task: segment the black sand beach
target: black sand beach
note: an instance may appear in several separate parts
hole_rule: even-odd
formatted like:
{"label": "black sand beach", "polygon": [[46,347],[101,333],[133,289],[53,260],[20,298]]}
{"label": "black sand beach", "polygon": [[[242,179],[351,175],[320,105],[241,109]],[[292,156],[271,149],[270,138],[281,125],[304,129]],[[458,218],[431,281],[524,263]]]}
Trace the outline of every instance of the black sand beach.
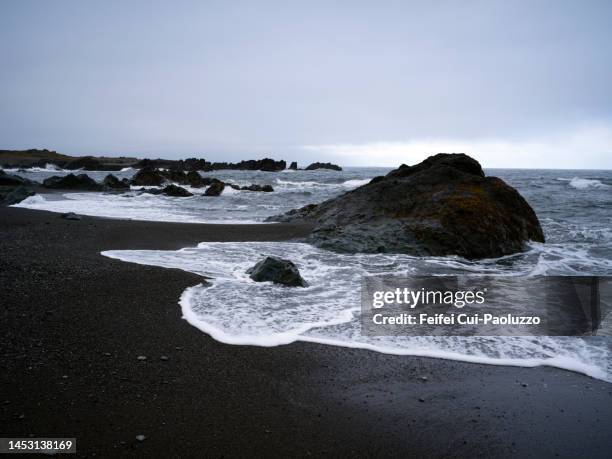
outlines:
{"label": "black sand beach", "polygon": [[[114,249],[175,249],[207,241],[288,240],[305,235],[305,227],[286,225],[209,225],[138,222],[84,217],[81,221],[66,221],[54,213],[0,207],[0,300],[2,315],[0,335],[0,432],[2,437],[76,437],[78,456],[228,457],[245,456],[317,456],[324,455],[464,457],[468,456],[533,457],[609,457],[612,446],[612,385],[575,373],[544,367],[532,369],[469,364],[445,360],[385,355],[369,351],[303,343],[271,348],[223,345],[183,321],[177,301],[184,289],[201,281],[196,274],[126,263],[100,256],[100,251]],[[137,434],[147,436],[143,442],[136,441]]]}

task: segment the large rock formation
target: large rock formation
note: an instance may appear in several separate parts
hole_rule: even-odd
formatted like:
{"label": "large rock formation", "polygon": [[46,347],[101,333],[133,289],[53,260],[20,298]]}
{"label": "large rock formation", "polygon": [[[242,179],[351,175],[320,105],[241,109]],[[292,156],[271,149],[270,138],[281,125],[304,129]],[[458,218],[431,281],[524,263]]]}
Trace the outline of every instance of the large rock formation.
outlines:
{"label": "large rock formation", "polygon": [[20,176],[5,173],[4,171],[0,169],[0,205],[4,205],[8,206],[19,203],[28,197],[35,194],[33,187],[38,184]]}
{"label": "large rock formation", "polygon": [[20,185],[15,187],[0,187],[0,205],[8,206],[16,204],[31,196],[35,195],[34,190],[30,186],[24,185]]}
{"label": "large rock formation", "polygon": [[498,257],[522,251],[529,240],[544,242],[544,236],[535,212],[517,191],[498,178],[485,176],[479,163],[465,154],[437,154],[414,166],[403,165],[384,176],[374,178],[370,183],[318,205],[310,205],[270,219],[274,221],[309,221],[315,226],[309,238],[317,246],[346,252],[394,252],[418,255],[457,255],[471,259]]}
{"label": "large rock formation", "polygon": [[292,261],[279,258],[268,256],[247,271],[251,279],[257,282],[272,282],[288,286],[301,287],[308,287],[307,283],[301,276],[298,269]]}
{"label": "large rock formation", "polygon": [[330,163],[325,163],[315,162],[306,167],[305,170],[310,171],[310,170],[323,169],[333,170],[338,171],[342,171],[342,169],[340,166]]}
{"label": "large rock formation", "polygon": [[144,167],[137,172],[132,178],[131,183],[132,185],[141,186],[159,186],[165,181],[165,177],[158,170],[148,167]]}
{"label": "large rock formation", "polygon": [[5,171],[0,169],[0,186],[5,186],[9,187],[32,184],[31,181],[23,177],[17,175],[11,174],[6,173]]}
{"label": "large rock formation", "polygon": [[280,171],[286,169],[286,162],[283,160],[277,161],[269,158],[265,158],[260,160],[245,160],[237,163],[221,162],[210,162],[203,159],[190,158],[185,160],[144,159],[136,163],[134,167],[143,168],[164,168],[173,170],[188,171],[211,171],[228,169],[229,170],[250,170],[273,171]]}
{"label": "large rock formation", "polygon": [[73,175],[75,174],[69,174],[65,176],[53,176],[44,180],[42,185],[47,188],[58,189],[68,189],[88,191],[101,191],[104,187],[85,174]]}
{"label": "large rock formation", "polygon": [[216,180],[206,189],[204,195],[207,196],[217,196],[221,195],[221,194],[225,188],[225,183],[221,181]]}
{"label": "large rock formation", "polygon": [[198,172],[194,171],[188,171],[185,177],[187,183],[185,183],[195,188],[199,188],[205,186],[205,183],[202,177]]}

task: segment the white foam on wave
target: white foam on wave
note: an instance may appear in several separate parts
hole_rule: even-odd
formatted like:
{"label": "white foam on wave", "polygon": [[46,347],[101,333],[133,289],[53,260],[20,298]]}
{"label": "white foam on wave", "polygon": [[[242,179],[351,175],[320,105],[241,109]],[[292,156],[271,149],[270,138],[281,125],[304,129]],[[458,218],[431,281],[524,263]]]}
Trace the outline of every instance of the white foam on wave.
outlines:
{"label": "white foam on wave", "polygon": [[[453,258],[420,258],[394,254],[368,254],[346,255],[321,250],[306,244],[253,242],[249,243],[203,243],[194,248],[188,248],[177,251],[106,251],[103,255],[128,262],[180,269],[213,278],[210,285],[198,285],[188,288],[181,296],[180,303],[184,317],[189,323],[220,341],[229,344],[273,346],[302,341],[364,349],[390,354],[434,357],[468,362],[529,367],[547,365],[578,372],[611,382],[608,344],[596,338],[530,337],[385,337],[361,336],[359,319],[360,307],[360,283],[363,275],[406,275],[427,273],[452,274],[471,270],[480,273],[492,272],[510,275],[529,274],[540,255],[537,248],[533,249],[536,260],[529,259],[517,268],[490,260],[479,263]],[[255,283],[244,272],[266,255],[273,255],[291,259],[298,267],[310,286],[306,288],[288,288],[268,283]]]}
{"label": "white foam on wave", "polygon": [[241,190],[237,190],[232,187],[228,186],[225,186],[221,194],[224,195],[228,196],[229,195],[233,195],[241,193]]}
{"label": "white foam on wave", "polygon": [[15,172],[20,173],[24,173],[47,172],[75,172],[71,170],[63,169],[56,165],[51,163],[47,163],[44,167],[17,168],[10,168],[2,169],[8,172],[15,173]]}
{"label": "white foam on wave", "polygon": [[[212,199],[219,199],[199,196],[187,197],[172,197],[147,193],[137,194],[122,194],[91,192],[72,193],[45,195],[34,195],[13,206],[18,207],[63,213],[72,212],[82,215],[122,219],[131,219],[135,220],[190,223],[241,224],[247,224],[264,223],[251,219],[212,218],[207,215],[208,210],[215,212],[219,209],[208,209],[203,207],[203,202],[197,200]],[[223,202],[213,201],[218,206],[222,206]]]}
{"label": "white foam on wave", "polygon": [[576,189],[580,190],[593,189],[593,188],[598,189],[606,189],[611,187],[603,183],[599,180],[595,179],[590,179],[575,177],[569,180],[569,186]]}
{"label": "white foam on wave", "polygon": [[27,198],[19,203],[11,206],[12,207],[19,207],[36,208],[33,206],[44,206],[47,201],[46,200],[43,195],[37,194]]}
{"label": "white foam on wave", "polygon": [[343,182],[335,183],[311,181],[290,181],[277,178],[276,183],[287,190],[293,189],[300,190],[317,189],[315,188],[326,189],[332,189],[337,188],[352,189],[366,184],[370,182],[372,178],[347,180]]}
{"label": "white foam on wave", "polygon": [[356,188],[367,184],[372,180],[370,179],[357,179],[355,180],[348,180],[342,183],[342,187],[350,189]]}

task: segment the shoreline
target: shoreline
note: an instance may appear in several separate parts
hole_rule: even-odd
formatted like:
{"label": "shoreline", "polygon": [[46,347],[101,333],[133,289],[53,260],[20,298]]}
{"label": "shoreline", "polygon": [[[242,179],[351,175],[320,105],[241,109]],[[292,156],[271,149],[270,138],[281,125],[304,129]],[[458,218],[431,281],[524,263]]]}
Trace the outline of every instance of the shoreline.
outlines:
{"label": "shoreline", "polygon": [[[77,456],[158,455],[170,456],[263,454],[276,456],[337,455],[521,456],[606,457],[612,444],[608,433],[612,427],[612,384],[550,367],[529,368],[474,364],[434,358],[391,355],[360,349],[299,342],[272,348],[224,345],[182,320],[178,300],[185,289],[202,281],[199,276],[183,271],[122,262],[99,255],[102,250],[139,249],[174,250],[206,241],[275,241],[300,239],[307,233],[304,225],[273,224],[237,225],[156,222],[85,217],[79,221],[63,220],[58,213],[17,208],[0,208],[0,273],[3,310],[0,424],[3,436],[77,436]],[[141,434],[147,437],[142,443],[134,439]]]}

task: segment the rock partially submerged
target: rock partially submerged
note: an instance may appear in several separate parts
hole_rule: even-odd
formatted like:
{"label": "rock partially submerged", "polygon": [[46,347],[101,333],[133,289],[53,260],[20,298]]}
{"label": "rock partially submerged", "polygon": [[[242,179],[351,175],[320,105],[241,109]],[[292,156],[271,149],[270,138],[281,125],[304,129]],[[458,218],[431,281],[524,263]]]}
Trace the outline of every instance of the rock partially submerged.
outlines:
{"label": "rock partially submerged", "polygon": [[19,185],[19,186],[10,188],[8,187],[0,187],[0,205],[9,206],[17,204],[22,201],[31,196],[35,195],[35,191],[29,186],[25,185]]}
{"label": "rock partially submerged", "polygon": [[143,167],[132,177],[131,184],[138,186],[161,186],[164,181],[165,181],[165,177],[157,170],[153,168],[149,167]]}
{"label": "rock partially submerged", "polygon": [[245,272],[250,275],[251,279],[257,282],[271,282],[294,287],[307,287],[308,283],[303,279],[294,263],[289,260],[269,256],[259,262],[254,266]]}
{"label": "rock partially submerged", "polygon": [[6,186],[10,187],[12,186],[29,185],[34,183],[29,180],[20,176],[15,175],[6,173],[5,171],[0,169],[0,186]]}
{"label": "rock partially submerged", "polygon": [[273,192],[274,190],[272,186],[268,184],[264,185],[254,184],[252,184],[248,186],[242,186],[242,187],[234,184],[226,183],[226,186],[229,186],[234,189],[239,190],[245,191],[264,192]]}
{"label": "rock partially submerged", "polygon": [[102,183],[105,188],[112,190],[125,190],[130,188],[129,180],[125,178],[121,180],[112,174],[108,174],[104,179]]}
{"label": "rock partially submerged", "polygon": [[43,187],[54,189],[68,189],[88,191],[101,191],[103,187],[87,175],[83,174],[75,175],[71,173],[65,176],[53,176],[44,180],[43,183]]}
{"label": "rock partially submerged", "polygon": [[217,180],[218,181],[213,181],[213,182],[205,191],[204,195],[207,196],[218,196],[222,193],[225,188],[225,183]]}
{"label": "rock partially submerged", "polygon": [[298,165],[297,162],[294,161],[293,163],[292,161],[288,169],[292,170],[296,170],[298,169]]}
{"label": "rock partially submerged", "polygon": [[458,255],[470,259],[493,258],[523,251],[528,240],[544,242],[544,236],[535,212],[517,191],[498,178],[485,176],[479,163],[465,154],[437,154],[414,166],[403,165],[384,176],[374,178],[370,183],[318,205],[311,205],[268,220],[275,221],[303,221],[315,224],[309,240],[320,247],[349,252],[393,252],[424,256]]}
{"label": "rock partially submerged", "polygon": [[342,169],[340,166],[330,163],[325,163],[315,162],[306,167],[305,170],[307,171],[319,169],[325,169],[338,171],[342,171]]}
{"label": "rock partially submerged", "polygon": [[189,197],[194,195],[182,187],[181,187],[171,184],[163,188],[162,193],[168,196],[183,197]]}
{"label": "rock partially submerged", "polygon": [[5,173],[4,171],[0,169],[0,205],[7,206],[14,205],[35,194],[33,187],[36,183],[20,176]]}
{"label": "rock partially submerged", "polygon": [[185,174],[185,179],[187,183],[185,183],[195,188],[199,188],[205,186],[205,182],[202,177],[198,172],[194,171],[190,171]]}

